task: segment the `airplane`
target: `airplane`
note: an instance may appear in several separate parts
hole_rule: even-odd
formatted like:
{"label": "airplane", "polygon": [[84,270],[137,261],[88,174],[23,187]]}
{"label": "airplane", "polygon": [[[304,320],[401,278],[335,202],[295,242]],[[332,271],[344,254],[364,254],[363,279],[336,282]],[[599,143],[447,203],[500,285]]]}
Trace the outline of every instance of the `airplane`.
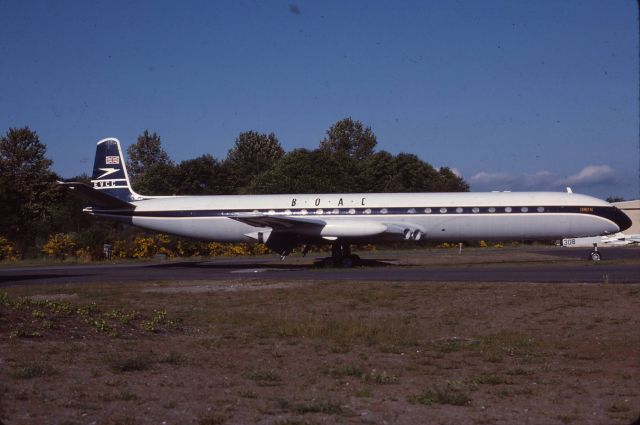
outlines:
{"label": "airplane", "polygon": [[584,238],[568,238],[562,239],[561,244],[562,247],[584,247],[591,246],[595,243],[603,247],[610,246],[620,246],[640,244],[640,234],[627,234],[620,232],[610,236],[582,237]]}
{"label": "airplane", "polygon": [[[59,182],[87,199],[90,204],[83,211],[94,216],[119,221],[150,230],[192,238],[222,242],[264,243],[268,248],[285,258],[296,246],[304,245],[304,255],[310,245],[332,244],[332,255],[325,264],[351,268],[360,258],[351,254],[351,244],[420,240],[453,241],[486,240],[543,240],[611,235],[629,228],[632,222],[627,215],[609,203],[590,196],[566,192],[479,192],[435,193],[348,193],[252,195],[150,196],[139,195],[132,190],[120,142],[115,138],[104,138],[97,143],[91,186],[77,182]],[[596,245],[590,257],[595,261],[601,258]]]}

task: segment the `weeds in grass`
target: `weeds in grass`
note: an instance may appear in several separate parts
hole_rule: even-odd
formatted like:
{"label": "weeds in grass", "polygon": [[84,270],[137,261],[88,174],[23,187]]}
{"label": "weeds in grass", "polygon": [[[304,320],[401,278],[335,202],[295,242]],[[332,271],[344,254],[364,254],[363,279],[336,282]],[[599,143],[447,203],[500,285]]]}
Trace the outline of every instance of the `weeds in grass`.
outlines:
{"label": "weeds in grass", "polygon": [[35,318],[40,319],[44,319],[46,316],[44,312],[40,310],[36,309],[32,311],[32,316]]}
{"label": "weeds in grass", "polygon": [[333,367],[326,367],[322,368],[322,373],[331,377],[336,378],[352,377],[361,379],[364,383],[383,384],[396,384],[399,380],[398,376],[390,374],[385,371],[378,371],[375,369],[365,373],[364,369],[359,366],[348,364],[340,365]]}
{"label": "weeds in grass", "polygon": [[440,404],[459,406],[465,406],[470,404],[470,398],[463,390],[454,385],[449,384],[444,388],[440,388],[436,387],[432,389],[423,391],[417,394],[409,396],[407,399],[410,403],[427,405]]}
{"label": "weeds in grass", "polygon": [[629,412],[631,409],[627,401],[624,402],[615,402],[609,406],[608,411],[608,412],[613,413],[625,413]]}
{"label": "weeds in grass", "polygon": [[430,346],[436,351],[440,353],[447,353],[456,352],[460,350],[464,345],[463,341],[455,340],[441,340],[437,341],[433,341]]}
{"label": "weeds in grass", "polygon": [[178,352],[172,351],[165,356],[159,362],[164,363],[174,365],[178,365],[184,362],[184,356]]}
{"label": "weeds in grass", "polygon": [[109,365],[114,372],[127,372],[142,371],[150,369],[153,365],[154,362],[151,353],[139,353],[141,354],[136,354],[130,357],[119,357],[119,356],[109,359]]}
{"label": "weeds in grass", "polygon": [[578,415],[574,414],[568,414],[564,415],[558,415],[557,418],[559,420],[564,424],[568,424],[576,422],[580,419]]}
{"label": "weeds in grass", "polygon": [[223,414],[219,414],[215,413],[217,414],[208,414],[202,417],[198,420],[198,424],[201,425],[220,425],[225,423],[227,419]]}
{"label": "weeds in grass", "polygon": [[97,319],[93,320],[89,320],[88,323],[92,325],[96,331],[101,332],[109,332],[113,329],[107,323],[104,319]]}
{"label": "weeds in grass", "polygon": [[19,325],[18,326],[17,328],[12,330],[9,335],[10,338],[35,338],[40,337],[43,335],[39,332],[26,330],[23,326]]}
{"label": "weeds in grass", "polygon": [[315,425],[319,424],[319,422],[311,420],[312,421],[306,420],[296,419],[290,418],[286,418],[288,419],[285,419],[274,422],[274,425]]}
{"label": "weeds in grass", "polygon": [[149,320],[144,320],[140,323],[143,329],[149,332],[155,332],[159,331],[160,327],[164,325],[176,328],[177,322],[173,320],[169,320],[167,317],[167,314],[165,310],[154,310],[152,318]]}
{"label": "weeds in grass", "polygon": [[254,327],[254,336],[262,338],[276,337],[293,338],[312,338],[329,342],[331,347],[349,348],[352,344],[365,344],[374,346],[403,347],[417,346],[419,342],[418,338],[419,332],[413,317],[379,317],[365,318],[348,315],[346,317],[294,316],[285,313],[280,315],[255,317],[252,323]]}
{"label": "weeds in grass", "polygon": [[529,369],[520,368],[516,368],[505,372],[509,375],[518,376],[533,376],[534,372],[533,371]]}
{"label": "weeds in grass", "polygon": [[258,394],[255,392],[251,390],[243,390],[238,393],[239,396],[243,398],[253,399],[257,399],[258,398]]}
{"label": "weeds in grass", "polygon": [[[136,311],[127,311],[115,309],[103,314],[95,303],[83,305],[78,305],[67,302],[47,300],[35,300],[24,298],[11,299],[7,293],[1,293],[0,298],[0,305],[19,311],[23,311],[36,319],[42,319],[42,329],[53,329],[56,321],[66,318],[80,318],[88,325],[92,327],[99,333],[105,333],[114,337],[119,335],[123,325],[134,329],[138,326],[144,330],[156,333],[166,327],[177,328],[177,321],[168,319],[166,310],[154,310],[149,320],[139,319],[140,314]],[[23,329],[24,324],[20,324],[9,336],[25,338],[41,336],[40,332]],[[25,318],[21,319],[27,324],[32,326],[34,322]]]}
{"label": "weeds in grass", "polygon": [[282,397],[277,397],[275,400],[277,405],[279,409],[286,410],[288,410],[290,407],[291,406],[289,401],[286,399]]}
{"label": "weeds in grass", "polygon": [[513,357],[521,359],[530,359],[539,356],[542,350],[542,343],[525,334],[514,332],[500,332],[500,333],[484,336],[473,346],[477,350],[482,353],[487,361],[494,362],[501,362],[503,356]]}
{"label": "weeds in grass", "polygon": [[471,380],[471,383],[477,385],[483,384],[486,385],[500,385],[505,384],[509,385],[514,383],[511,380],[496,374],[483,374]]}
{"label": "weeds in grass", "polygon": [[33,363],[28,365],[18,367],[14,369],[11,373],[12,376],[17,379],[29,379],[53,375],[56,371],[49,366],[38,363]]}
{"label": "weeds in grass", "polygon": [[294,411],[299,414],[316,413],[322,413],[332,415],[340,414],[344,412],[340,404],[331,401],[325,400],[311,400],[313,401],[296,403],[293,407]]}
{"label": "weeds in grass", "polygon": [[123,390],[116,393],[102,394],[101,399],[106,402],[115,401],[135,401],[139,399],[137,395],[126,390]]}
{"label": "weeds in grass", "polygon": [[370,388],[362,388],[354,391],[353,394],[356,397],[362,398],[366,398],[371,397],[371,393],[372,395]]}
{"label": "weeds in grass", "polygon": [[364,374],[364,370],[360,367],[355,365],[349,364],[340,365],[333,367],[323,367],[322,372],[326,375],[336,378],[349,377],[354,377],[361,378]]}
{"label": "weeds in grass", "polygon": [[138,317],[139,313],[134,310],[128,312],[118,309],[114,309],[104,315],[107,319],[114,320],[126,325],[130,324]]}
{"label": "weeds in grass", "polygon": [[363,382],[368,383],[380,384],[384,385],[389,384],[397,384],[399,381],[399,377],[395,375],[389,374],[385,371],[379,372],[374,369],[367,373],[362,376]]}
{"label": "weeds in grass", "polygon": [[271,370],[254,370],[242,375],[246,378],[255,381],[258,385],[263,386],[272,386],[279,385],[282,379],[275,372]]}

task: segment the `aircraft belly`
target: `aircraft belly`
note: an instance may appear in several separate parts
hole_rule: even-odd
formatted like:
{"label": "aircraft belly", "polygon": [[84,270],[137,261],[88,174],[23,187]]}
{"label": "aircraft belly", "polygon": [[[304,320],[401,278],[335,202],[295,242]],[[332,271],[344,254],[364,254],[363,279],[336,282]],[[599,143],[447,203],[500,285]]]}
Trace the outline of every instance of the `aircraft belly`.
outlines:
{"label": "aircraft belly", "polygon": [[225,217],[212,217],[196,218],[192,217],[178,218],[133,217],[133,225],[152,230],[191,238],[216,241],[221,242],[252,242],[253,240],[244,234],[256,231],[256,228]]}
{"label": "aircraft belly", "polygon": [[490,216],[455,216],[434,221],[427,225],[427,239],[444,240],[496,240],[519,239],[525,240],[540,239],[557,239],[565,237],[592,236],[616,232],[617,226],[610,221],[597,216],[570,214],[506,215]]}

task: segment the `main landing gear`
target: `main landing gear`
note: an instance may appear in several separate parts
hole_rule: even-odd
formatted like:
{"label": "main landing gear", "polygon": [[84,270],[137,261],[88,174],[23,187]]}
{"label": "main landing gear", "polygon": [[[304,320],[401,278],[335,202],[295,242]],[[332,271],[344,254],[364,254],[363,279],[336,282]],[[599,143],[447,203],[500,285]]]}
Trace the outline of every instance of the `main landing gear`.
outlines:
{"label": "main landing gear", "polygon": [[350,245],[345,243],[337,242],[332,243],[332,256],[323,260],[323,265],[328,268],[333,267],[337,267],[350,268],[359,265],[360,261],[360,256],[351,253]]}
{"label": "main landing gear", "polygon": [[590,253],[589,257],[592,261],[597,262],[601,260],[601,255],[599,251],[598,250],[597,243],[594,243],[593,246],[594,246],[594,250]]}

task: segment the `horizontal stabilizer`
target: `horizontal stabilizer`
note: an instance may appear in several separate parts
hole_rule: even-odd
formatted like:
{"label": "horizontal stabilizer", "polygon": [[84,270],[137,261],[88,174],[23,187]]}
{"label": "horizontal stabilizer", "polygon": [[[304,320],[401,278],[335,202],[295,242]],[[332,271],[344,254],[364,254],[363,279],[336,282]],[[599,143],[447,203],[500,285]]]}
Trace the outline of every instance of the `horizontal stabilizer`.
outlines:
{"label": "horizontal stabilizer", "polygon": [[58,182],[58,184],[74,191],[83,198],[89,201],[91,207],[96,207],[112,209],[134,209],[133,205],[129,203],[92,188],[86,184],[81,182]]}

